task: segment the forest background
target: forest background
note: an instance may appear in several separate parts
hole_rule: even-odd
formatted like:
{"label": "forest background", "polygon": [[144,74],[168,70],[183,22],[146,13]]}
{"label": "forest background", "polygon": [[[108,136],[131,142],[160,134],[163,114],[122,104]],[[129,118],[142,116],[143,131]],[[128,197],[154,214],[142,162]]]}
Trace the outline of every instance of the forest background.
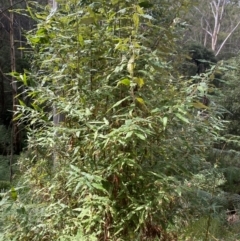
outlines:
{"label": "forest background", "polygon": [[239,47],[240,29],[240,2],[236,0],[136,0],[126,1],[118,0],[104,1],[82,0],[36,1],[0,0],[0,169],[1,211],[0,222],[1,240],[36,241],[66,240],[97,241],[160,240],[164,241],[185,240],[224,240],[233,241],[240,240],[240,160],[240,126]]}

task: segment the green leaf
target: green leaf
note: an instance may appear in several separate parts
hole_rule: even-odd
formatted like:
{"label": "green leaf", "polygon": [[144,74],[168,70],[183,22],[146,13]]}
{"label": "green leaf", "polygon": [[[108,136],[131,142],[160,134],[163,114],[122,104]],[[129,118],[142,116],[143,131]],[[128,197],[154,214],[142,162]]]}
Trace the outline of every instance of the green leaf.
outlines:
{"label": "green leaf", "polygon": [[84,40],[82,35],[78,35],[78,40],[82,48],[83,46],[84,48]]}
{"label": "green leaf", "polygon": [[130,80],[127,78],[120,80],[117,85],[124,84],[122,85],[130,86]]}
{"label": "green leaf", "polygon": [[138,132],[135,132],[135,135],[142,140],[144,140],[145,142],[146,138],[143,134],[142,134]]}
{"label": "green leaf", "polygon": [[104,192],[102,193],[108,194],[107,190],[100,184],[96,183],[92,183],[92,186],[98,190]]}
{"label": "green leaf", "polygon": [[150,15],[146,14],[141,14],[140,16],[146,19],[153,20],[155,19]]}
{"label": "green leaf", "polygon": [[143,84],[144,86],[144,82],[143,78],[141,78],[136,77],[134,78],[134,82],[136,82],[139,87],[142,88]]}
{"label": "green leaf", "polygon": [[128,133],[127,131],[126,138],[126,139],[131,137],[133,135],[133,131],[129,131]]}
{"label": "green leaf", "polygon": [[26,105],[22,100],[18,99],[20,105],[24,107],[26,107]]}
{"label": "green leaf", "polygon": [[22,74],[24,75],[20,74],[19,77],[25,86],[27,86],[27,78],[26,73]]}
{"label": "green leaf", "polygon": [[11,190],[10,194],[12,199],[12,200],[16,201],[18,196],[16,191],[14,187],[12,187]]}
{"label": "green leaf", "polygon": [[80,182],[78,182],[72,194],[73,195],[75,195],[79,190],[79,189],[82,185],[82,183]]}
{"label": "green leaf", "polygon": [[95,19],[92,17],[84,17],[80,19],[80,24],[90,25],[95,23]]}
{"label": "green leaf", "polygon": [[109,121],[104,117],[103,119],[105,124],[108,125],[109,125]]}
{"label": "green leaf", "polygon": [[198,101],[199,102],[194,102],[193,105],[195,108],[200,109],[206,109],[209,107],[207,106],[202,103]]}
{"label": "green leaf", "polygon": [[189,123],[189,120],[181,114],[179,113],[174,114],[181,120],[186,123]]}
{"label": "green leaf", "polygon": [[128,95],[127,97],[126,97],[123,99],[115,103],[107,112],[107,113],[111,110],[118,106],[122,103],[130,98]]}
{"label": "green leaf", "polygon": [[133,21],[136,28],[140,27],[139,26],[139,17],[137,13],[134,13],[133,16]]}
{"label": "green leaf", "polygon": [[165,130],[167,124],[168,118],[166,117],[165,116],[162,120],[163,124],[163,129]]}
{"label": "green leaf", "polygon": [[139,97],[136,98],[136,99],[140,104],[144,105],[145,103],[143,99]]}
{"label": "green leaf", "polygon": [[127,66],[127,70],[132,77],[133,77],[134,65],[135,57],[136,56],[132,55],[128,62]]}
{"label": "green leaf", "polygon": [[42,15],[35,13],[35,16],[39,19],[46,20],[46,17],[48,17],[44,14],[40,14]]}
{"label": "green leaf", "polygon": [[118,3],[120,1],[118,0],[111,0],[111,3],[114,5]]}

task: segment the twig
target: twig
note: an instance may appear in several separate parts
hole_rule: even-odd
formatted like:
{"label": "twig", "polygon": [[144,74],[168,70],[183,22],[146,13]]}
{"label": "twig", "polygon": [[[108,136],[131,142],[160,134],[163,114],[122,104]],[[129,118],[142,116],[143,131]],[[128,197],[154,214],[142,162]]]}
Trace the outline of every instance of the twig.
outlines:
{"label": "twig", "polygon": [[4,9],[5,10],[0,10],[0,14],[2,14],[8,10],[12,8],[16,5],[25,1],[26,0],[22,0],[18,2],[14,4],[13,4],[10,6]]}

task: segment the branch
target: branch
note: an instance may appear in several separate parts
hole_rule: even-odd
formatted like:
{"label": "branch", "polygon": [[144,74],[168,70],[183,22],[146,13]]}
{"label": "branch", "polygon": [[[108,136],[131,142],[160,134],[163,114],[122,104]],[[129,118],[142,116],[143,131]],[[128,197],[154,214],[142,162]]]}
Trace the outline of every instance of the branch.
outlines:
{"label": "branch", "polygon": [[[206,25],[206,27],[203,27],[203,23],[201,21],[201,26],[204,31],[212,37],[213,35],[212,31],[211,31],[211,27],[207,19],[203,16],[202,18],[204,18]],[[209,28],[210,30],[210,31],[208,30]]]}
{"label": "branch", "polygon": [[221,22],[223,15],[225,9],[226,1],[224,0],[221,8],[220,18],[219,18]]}
{"label": "branch", "polygon": [[[218,6],[217,6],[215,1],[212,1],[210,4],[214,19],[214,26],[213,33],[216,32],[218,21],[219,17],[218,12],[219,8],[216,8],[220,6]],[[214,6],[215,8],[215,13],[214,10]],[[219,1],[218,4],[219,5]]]}
{"label": "branch", "polygon": [[204,17],[205,22],[207,26],[210,30],[211,34],[213,32],[208,20],[206,20],[208,19]]}
{"label": "branch", "polygon": [[[210,4],[212,13],[213,13],[214,18],[216,18],[217,12],[217,6],[215,1],[212,1]],[[214,13],[214,9],[215,7],[215,11]]]}
{"label": "branch", "polygon": [[208,20],[207,19],[204,15],[200,10],[198,7],[194,7],[202,16],[201,20],[203,19],[205,20],[207,26],[210,30],[210,31],[203,27],[202,23],[202,20],[201,22],[201,28],[205,31],[211,36],[212,36],[212,31],[211,33],[212,30]]}
{"label": "branch", "polygon": [[[7,8],[2,11],[0,11],[0,15],[1,13],[6,19],[7,17],[8,21],[12,21],[11,20],[9,16],[5,14],[5,10],[6,11],[11,8],[17,4],[21,3],[22,2],[26,0],[22,0],[22,1],[16,3]],[[19,27],[19,23],[15,21],[15,25],[16,23]],[[5,28],[3,24],[1,23],[4,29],[8,32]]]}
{"label": "branch", "polygon": [[7,18],[8,20],[9,21],[10,21],[10,17],[8,16],[3,12],[0,13],[4,15],[3,16]]}
{"label": "branch", "polygon": [[10,82],[11,81],[2,70],[0,66],[0,72],[4,77],[6,79]]}
{"label": "branch", "polygon": [[203,30],[212,37],[214,35],[212,33],[205,28],[202,27]]}
{"label": "branch", "polygon": [[14,4],[13,4],[10,6],[2,10],[0,10],[0,14],[2,14],[8,10],[12,8],[16,5],[20,3],[25,2],[25,0],[22,0],[18,2]]}
{"label": "branch", "polygon": [[215,55],[216,57],[218,55],[224,45],[228,39],[237,28],[239,26],[240,22],[240,20],[236,25],[227,36],[222,43],[219,48]]}

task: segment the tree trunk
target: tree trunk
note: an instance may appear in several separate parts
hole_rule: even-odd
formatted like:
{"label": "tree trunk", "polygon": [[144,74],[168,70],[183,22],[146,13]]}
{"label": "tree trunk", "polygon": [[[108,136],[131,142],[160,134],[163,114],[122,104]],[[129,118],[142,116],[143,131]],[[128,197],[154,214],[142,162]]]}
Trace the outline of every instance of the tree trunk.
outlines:
{"label": "tree trunk", "polygon": [[[206,31],[204,34],[204,42],[203,43],[204,47],[207,47],[208,35],[208,34]],[[208,31],[208,26],[206,26],[206,30]]]}
{"label": "tree trunk", "polygon": [[2,117],[5,109],[5,100],[4,96],[5,98],[4,87],[4,78],[5,77],[1,76],[1,72],[0,75],[0,113]]}
{"label": "tree trunk", "polygon": [[[11,140],[12,138],[11,145],[11,153],[9,165],[10,165],[10,181],[12,181],[13,175],[12,164],[13,166],[13,159],[14,151],[18,151],[20,143],[19,136],[19,132],[17,123],[14,119],[14,113],[16,112],[17,100],[17,84],[14,78],[14,77],[11,78],[12,92],[13,111],[12,128],[12,135]],[[9,16],[10,23],[9,21],[10,29],[9,33],[10,37],[10,48],[11,66],[11,72],[16,72],[16,64],[15,55],[14,36],[14,14],[11,10],[10,13],[10,18]],[[10,6],[14,6],[12,0],[9,0]],[[12,7],[10,8],[12,11]]]}

